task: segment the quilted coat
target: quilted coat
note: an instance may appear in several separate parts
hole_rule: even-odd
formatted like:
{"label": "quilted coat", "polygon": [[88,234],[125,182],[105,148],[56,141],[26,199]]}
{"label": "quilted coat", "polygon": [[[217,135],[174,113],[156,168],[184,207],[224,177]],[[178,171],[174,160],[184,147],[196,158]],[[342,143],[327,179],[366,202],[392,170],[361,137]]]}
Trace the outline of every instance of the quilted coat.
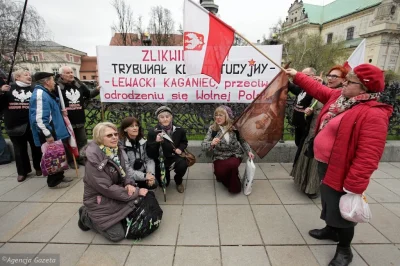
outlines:
{"label": "quilted coat", "polygon": [[[360,103],[345,111],[337,132],[333,148],[329,159],[327,172],[322,182],[339,192],[346,190],[357,194],[361,194],[366,190],[372,173],[377,169],[384,150],[390,117],[393,111],[391,106],[373,100]],[[316,130],[318,130],[321,122],[321,118],[327,113],[330,105],[336,101],[341,94],[341,89],[331,89],[323,85],[302,73],[297,72],[293,82],[301,87],[314,98],[324,104],[317,120]]]}

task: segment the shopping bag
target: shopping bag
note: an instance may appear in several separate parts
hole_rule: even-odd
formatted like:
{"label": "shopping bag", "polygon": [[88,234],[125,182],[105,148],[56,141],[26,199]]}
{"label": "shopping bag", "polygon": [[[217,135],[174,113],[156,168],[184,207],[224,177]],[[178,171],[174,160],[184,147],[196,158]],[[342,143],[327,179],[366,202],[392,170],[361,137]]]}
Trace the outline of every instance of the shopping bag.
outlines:
{"label": "shopping bag", "polygon": [[46,142],[41,146],[42,154],[43,154],[41,160],[40,164],[43,176],[52,175],[58,172],[60,172],[69,168],[67,163],[65,151],[63,144],[61,140],[58,140],[50,144]]}
{"label": "shopping bag", "polygon": [[341,196],[339,205],[341,216],[346,220],[358,223],[365,223],[369,222],[372,217],[372,214],[364,194],[349,194],[351,193]]}
{"label": "shopping bag", "polygon": [[252,193],[252,186],[254,179],[255,170],[256,168],[254,163],[253,160],[249,159],[248,159],[246,163],[245,174],[244,172],[242,184],[243,184],[243,192],[246,196]]}
{"label": "shopping bag", "polygon": [[141,198],[139,203],[134,211],[130,213],[126,219],[127,225],[126,233],[125,237],[128,239],[132,239],[136,240],[141,239],[147,236],[155,231],[159,228],[162,218],[163,212],[159,205],[154,193],[150,190],[145,197]]}

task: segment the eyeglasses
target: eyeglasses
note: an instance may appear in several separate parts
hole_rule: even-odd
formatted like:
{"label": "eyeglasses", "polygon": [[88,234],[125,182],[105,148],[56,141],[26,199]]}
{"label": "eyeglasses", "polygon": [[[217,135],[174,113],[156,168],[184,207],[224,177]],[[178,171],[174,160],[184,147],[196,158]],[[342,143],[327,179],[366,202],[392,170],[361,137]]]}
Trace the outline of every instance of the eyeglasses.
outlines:
{"label": "eyeglasses", "polygon": [[350,81],[348,80],[347,80],[343,83],[350,84],[355,84],[362,85],[362,83]]}
{"label": "eyeglasses", "polygon": [[106,137],[108,138],[112,138],[114,135],[114,137],[118,137],[120,135],[117,133],[109,133],[111,134],[107,134]]}
{"label": "eyeglasses", "polygon": [[327,78],[335,79],[340,78],[339,76],[335,75],[326,75]]}

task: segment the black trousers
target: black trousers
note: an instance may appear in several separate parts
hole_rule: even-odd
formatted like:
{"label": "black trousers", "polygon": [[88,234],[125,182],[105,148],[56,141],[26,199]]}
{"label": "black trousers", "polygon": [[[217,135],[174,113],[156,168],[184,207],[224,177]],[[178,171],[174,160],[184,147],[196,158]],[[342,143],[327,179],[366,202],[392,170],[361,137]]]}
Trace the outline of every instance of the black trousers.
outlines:
{"label": "black trousers", "polygon": [[10,139],[13,144],[14,151],[17,170],[18,175],[25,176],[32,171],[30,160],[28,153],[28,142],[30,147],[32,156],[33,164],[35,170],[41,170],[40,163],[42,155],[41,148],[35,146],[31,129],[28,126],[26,132],[21,136],[10,136]]}
{"label": "black trousers", "polygon": [[302,126],[296,126],[295,129],[295,143],[298,148],[301,145],[303,137],[304,138],[306,134],[306,125]]}
{"label": "black trousers", "polygon": [[[167,184],[168,186],[170,182],[170,171],[173,170],[175,171],[175,175],[174,178],[176,185],[178,185],[182,184],[183,180],[183,176],[184,176],[187,170],[188,166],[185,158],[178,156],[173,156],[175,157],[166,158],[164,163],[165,167],[165,176]],[[161,178],[160,180],[161,175],[160,164],[159,160],[155,160],[155,175],[157,180],[161,185]]]}
{"label": "black trousers", "polygon": [[[73,128],[77,144],[79,152],[87,143],[87,137],[84,125],[83,127]],[[68,164],[73,163],[73,158],[71,152],[67,149],[66,148],[66,153]],[[83,159],[80,157],[78,157],[77,162],[82,164],[83,163]]]}

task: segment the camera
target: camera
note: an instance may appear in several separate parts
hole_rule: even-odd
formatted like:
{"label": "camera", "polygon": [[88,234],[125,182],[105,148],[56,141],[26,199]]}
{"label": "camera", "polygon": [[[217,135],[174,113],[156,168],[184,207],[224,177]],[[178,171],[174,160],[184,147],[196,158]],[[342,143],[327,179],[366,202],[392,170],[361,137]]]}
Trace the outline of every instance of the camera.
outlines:
{"label": "camera", "polygon": [[135,159],[133,166],[134,171],[135,170],[139,170],[143,167],[144,163],[145,162],[141,159]]}

